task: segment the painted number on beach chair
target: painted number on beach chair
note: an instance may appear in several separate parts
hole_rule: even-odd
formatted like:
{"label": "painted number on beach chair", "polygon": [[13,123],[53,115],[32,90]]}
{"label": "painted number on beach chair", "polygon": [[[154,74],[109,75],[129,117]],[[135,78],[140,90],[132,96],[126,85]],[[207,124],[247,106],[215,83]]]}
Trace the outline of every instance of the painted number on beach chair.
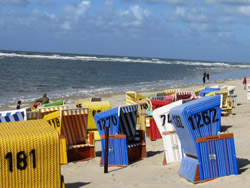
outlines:
{"label": "painted number on beach chair", "polygon": [[166,116],[167,115],[161,115],[161,118],[163,118],[163,121],[162,126],[165,126]]}
{"label": "painted number on beach chair", "polygon": [[[204,126],[205,125],[209,125],[209,124],[218,122],[220,120],[217,117],[217,110],[214,108],[210,108],[212,109],[209,109],[197,114],[195,114],[189,117],[188,119],[190,122],[193,130],[197,129],[196,128],[196,127],[199,128]],[[210,116],[210,112],[212,112],[211,114],[211,118]],[[201,123],[202,121],[203,123],[203,124]]]}
{"label": "painted number on beach chair", "polygon": [[117,124],[117,120],[116,116],[112,116],[108,117],[104,119],[98,120],[97,124],[98,123],[101,131],[102,130],[106,128],[104,127],[110,127],[111,126],[111,122],[115,127]]}
{"label": "painted number on beach chair", "polygon": [[[23,151],[19,151],[21,152],[18,152],[16,156],[17,162],[16,161],[17,169],[20,170],[25,170],[27,168],[29,159],[27,162],[28,155],[27,157],[27,154]],[[9,166],[8,164],[9,168],[9,171],[12,172],[13,172],[13,156],[12,152],[8,152],[5,156],[5,159],[8,160]],[[36,154],[35,149],[32,149],[29,153],[30,157],[32,157],[33,165],[34,170],[36,167]]]}
{"label": "painted number on beach chair", "polygon": [[58,119],[56,118],[49,121],[49,123],[50,125],[56,127],[60,127],[60,123]]}
{"label": "painted number on beach chair", "polygon": [[141,110],[145,109],[145,111],[148,107],[148,106],[145,102],[144,104],[140,104]]}
{"label": "painted number on beach chair", "polygon": [[98,111],[94,110],[93,109],[92,116],[93,114],[93,118],[95,114],[101,112],[101,110],[96,110]]}
{"label": "painted number on beach chair", "polygon": [[173,114],[172,118],[175,123],[177,127],[184,128],[184,126],[182,124],[180,116],[174,115]]}

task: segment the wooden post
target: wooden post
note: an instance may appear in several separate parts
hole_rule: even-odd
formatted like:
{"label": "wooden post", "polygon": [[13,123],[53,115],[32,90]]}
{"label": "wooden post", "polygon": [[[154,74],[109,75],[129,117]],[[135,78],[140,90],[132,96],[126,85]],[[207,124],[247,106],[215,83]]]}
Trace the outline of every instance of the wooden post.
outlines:
{"label": "wooden post", "polygon": [[105,129],[105,152],[104,159],[105,157],[104,168],[104,173],[108,173],[108,159],[109,145],[109,126],[106,126]]}

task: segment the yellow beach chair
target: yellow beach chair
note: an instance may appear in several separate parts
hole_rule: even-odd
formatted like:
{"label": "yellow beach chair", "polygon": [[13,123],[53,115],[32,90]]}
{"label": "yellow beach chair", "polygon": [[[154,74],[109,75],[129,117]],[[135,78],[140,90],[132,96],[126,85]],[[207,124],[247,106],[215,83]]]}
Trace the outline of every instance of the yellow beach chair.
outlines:
{"label": "yellow beach chair", "polygon": [[174,96],[174,102],[176,98],[176,93],[181,91],[181,89],[167,89],[169,90],[164,90],[164,91],[166,94],[166,96],[170,96],[170,95]]}
{"label": "yellow beach chair", "polygon": [[65,109],[68,109],[68,106],[56,106],[54,107],[50,107],[40,108],[39,110],[41,120],[45,115],[46,115],[53,112]]}
{"label": "yellow beach chair", "polygon": [[126,105],[136,104],[137,102],[138,101],[146,98],[142,95],[133,91],[129,91],[127,92],[126,93]]}
{"label": "yellow beach chair", "polygon": [[200,91],[204,89],[205,89],[205,87],[201,87],[203,88],[195,89],[194,92],[195,96],[200,96]]}
{"label": "yellow beach chair", "polygon": [[61,174],[59,157],[60,159],[59,146],[59,134],[44,120],[33,120],[29,121],[22,121],[5,123],[1,123],[0,130],[0,153],[1,159],[0,188],[22,187],[29,188],[64,188],[64,183]]}
{"label": "yellow beach chair", "polygon": [[147,112],[147,109],[151,107],[152,109],[152,105],[150,99],[143,99],[137,102],[138,104],[138,113],[137,124],[140,124],[140,129],[144,131],[146,131],[146,117],[149,115],[145,112]]}
{"label": "yellow beach chair", "polygon": [[94,134],[94,140],[100,140],[100,136],[96,126],[96,124],[94,119],[94,115],[97,113],[111,109],[111,105],[110,101],[102,101],[98,102],[98,101],[96,102],[85,102],[81,103],[82,108],[87,108],[89,109],[88,116],[88,121],[87,128],[88,132],[93,132]]}

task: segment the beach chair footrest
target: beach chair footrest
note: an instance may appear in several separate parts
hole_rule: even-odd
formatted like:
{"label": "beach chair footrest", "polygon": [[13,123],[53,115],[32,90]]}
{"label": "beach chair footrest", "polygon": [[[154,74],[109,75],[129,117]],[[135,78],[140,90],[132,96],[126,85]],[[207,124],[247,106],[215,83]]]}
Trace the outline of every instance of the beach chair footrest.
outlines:
{"label": "beach chair footrest", "polygon": [[84,160],[88,160],[94,158],[95,158],[95,149],[94,145],[83,144],[79,145],[71,146],[70,149],[69,147],[67,152],[68,160],[69,162],[74,161]]}

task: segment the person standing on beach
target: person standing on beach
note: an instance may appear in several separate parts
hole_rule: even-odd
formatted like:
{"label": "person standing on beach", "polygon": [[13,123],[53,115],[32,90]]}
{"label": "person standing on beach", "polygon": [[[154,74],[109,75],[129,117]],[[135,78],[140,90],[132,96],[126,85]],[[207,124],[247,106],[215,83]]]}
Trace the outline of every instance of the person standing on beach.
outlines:
{"label": "person standing on beach", "polygon": [[244,90],[246,90],[246,84],[247,82],[246,75],[243,80]]}
{"label": "person standing on beach", "polygon": [[203,74],[203,85],[205,85],[207,75],[205,71]]}
{"label": "person standing on beach", "polygon": [[20,99],[17,103],[16,109],[20,109],[21,107],[21,103]]}

